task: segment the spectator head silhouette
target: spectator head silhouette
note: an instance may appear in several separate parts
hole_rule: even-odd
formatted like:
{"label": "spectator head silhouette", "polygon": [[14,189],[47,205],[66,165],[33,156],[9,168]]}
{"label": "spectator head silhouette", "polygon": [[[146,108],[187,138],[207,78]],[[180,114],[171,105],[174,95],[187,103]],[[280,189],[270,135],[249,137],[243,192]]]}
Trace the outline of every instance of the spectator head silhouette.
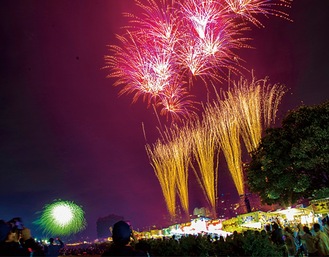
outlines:
{"label": "spectator head silhouette", "polygon": [[279,229],[279,225],[275,222],[273,222],[272,227],[275,231],[276,230]]}
{"label": "spectator head silhouette", "polygon": [[21,236],[24,241],[29,239],[33,236],[31,236],[31,232],[30,229],[26,228],[23,228],[22,233],[21,231]]}
{"label": "spectator head silhouette", "polygon": [[311,234],[310,229],[308,226],[303,226],[303,231],[306,233]]}
{"label": "spectator head silhouette", "polygon": [[315,232],[321,231],[320,230],[321,227],[319,223],[314,223],[313,226]]}
{"label": "spectator head silhouette", "polygon": [[271,225],[270,224],[266,224],[265,226],[265,230],[268,232],[272,231],[271,230]]}
{"label": "spectator head silhouette", "polygon": [[50,244],[53,244],[54,240],[54,238],[50,238],[49,241]]}
{"label": "spectator head silhouette", "polygon": [[132,231],[130,225],[123,221],[119,221],[113,225],[112,235],[113,241],[116,244],[121,245],[125,245],[129,243],[130,242],[130,238],[132,234]]}
{"label": "spectator head silhouette", "polygon": [[11,230],[11,229],[10,225],[3,220],[0,220],[0,242],[1,242],[5,241],[8,235]]}

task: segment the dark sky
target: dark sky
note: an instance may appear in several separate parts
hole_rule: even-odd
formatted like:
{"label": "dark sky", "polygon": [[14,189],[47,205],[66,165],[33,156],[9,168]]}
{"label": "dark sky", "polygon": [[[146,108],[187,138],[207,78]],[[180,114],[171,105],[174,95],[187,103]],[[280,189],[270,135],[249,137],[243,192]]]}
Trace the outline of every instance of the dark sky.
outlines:
{"label": "dark sky", "polygon": [[[134,12],[136,8],[132,0],[21,0],[2,0],[0,6],[0,125],[0,219],[8,220],[17,216],[22,217],[26,226],[31,227],[44,205],[50,203],[55,199],[69,200],[83,206],[88,224],[85,234],[96,238],[96,219],[111,214],[121,215],[130,220],[135,228],[141,228],[155,224],[160,225],[167,213],[159,184],[149,163],[145,150],[145,141],[142,129],[143,122],[150,144],[157,138],[157,119],[153,111],[140,101],[136,104],[131,104],[131,96],[118,97],[119,88],[112,87],[114,81],[106,78],[108,70],[104,70],[104,55],[109,54],[106,45],[117,43],[114,36],[127,21],[121,16],[122,12]],[[329,53],[328,48],[329,0],[295,0],[289,13],[294,22],[273,17],[260,19],[266,27],[262,29],[253,26],[250,35],[255,39],[249,43],[256,48],[240,51],[241,55],[246,61],[246,68],[255,70],[256,78],[269,76],[271,83],[283,83],[290,89],[279,108],[281,117],[289,110],[301,104],[317,104],[329,99]],[[191,211],[203,203],[202,197],[197,192],[193,183],[192,188]],[[232,182],[222,178],[219,181],[219,193],[228,193],[233,187],[224,186]]]}

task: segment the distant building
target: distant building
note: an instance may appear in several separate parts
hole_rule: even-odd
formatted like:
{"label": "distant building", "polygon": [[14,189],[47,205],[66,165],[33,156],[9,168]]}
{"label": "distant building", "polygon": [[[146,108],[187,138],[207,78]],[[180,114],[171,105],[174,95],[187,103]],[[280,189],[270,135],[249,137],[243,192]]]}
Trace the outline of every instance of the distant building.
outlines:
{"label": "distant building", "polygon": [[217,214],[218,218],[229,218],[234,217],[238,214],[239,204],[238,202],[232,201],[232,197],[230,193],[225,194],[223,193],[219,195],[217,202]]}
{"label": "distant building", "polygon": [[210,216],[210,212],[207,208],[203,207],[199,208],[195,208],[193,211],[193,216],[198,217],[206,217]]}
{"label": "distant building", "polygon": [[112,229],[111,229],[115,223],[121,220],[125,220],[123,216],[119,216],[114,214],[111,214],[105,217],[98,218],[96,223],[97,235],[98,238],[107,238],[112,236]]}

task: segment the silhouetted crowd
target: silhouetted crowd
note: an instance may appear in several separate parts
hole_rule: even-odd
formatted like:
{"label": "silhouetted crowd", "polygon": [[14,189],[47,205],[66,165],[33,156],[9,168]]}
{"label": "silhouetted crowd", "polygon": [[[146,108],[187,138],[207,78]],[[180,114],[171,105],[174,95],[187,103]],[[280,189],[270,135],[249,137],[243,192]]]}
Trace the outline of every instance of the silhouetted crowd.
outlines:
{"label": "silhouetted crowd", "polygon": [[310,227],[299,224],[293,227],[285,226],[281,226],[279,222],[273,222],[265,226],[264,230],[247,230],[240,233],[234,232],[226,237],[207,234],[189,235],[165,237],[157,239],[135,239],[131,227],[125,221],[120,221],[114,224],[112,234],[113,241],[94,244],[85,244],[77,247],[67,246],[58,238],[50,238],[48,244],[43,244],[34,240],[29,229],[21,226],[19,217],[7,222],[0,220],[0,256],[87,256],[93,255],[98,256],[214,256],[238,256],[281,257],[329,256],[329,221],[325,220],[323,224],[315,223]]}
{"label": "silhouetted crowd", "polygon": [[[264,230],[247,230],[241,233],[235,232],[225,238],[222,236],[212,236],[205,234],[181,236],[179,239],[174,236],[170,238],[154,239],[144,239],[132,244],[134,248],[147,254],[141,256],[238,256],[281,257],[285,256],[289,257],[316,256],[329,256],[329,237],[328,233],[329,229],[328,225],[321,226],[316,222],[311,229],[309,227],[300,225],[293,229],[289,227],[281,227],[279,223],[274,222],[267,225]],[[103,256],[115,256],[104,253]]]}
{"label": "silhouetted crowd", "polygon": [[17,217],[18,218],[14,218],[7,222],[3,220],[0,220],[0,256],[27,256],[31,257],[36,256],[50,256],[52,257],[59,256],[61,251],[64,247],[64,243],[62,242],[60,238],[50,238],[48,244],[44,244],[35,240],[32,236],[30,229],[24,227],[21,218]]}
{"label": "silhouetted crowd", "polygon": [[[131,233],[129,226],[122,221],[119,227],[113,226],[113,243],[107,244],[102,256],[233,256],[288,257],[319,256],[329,256],[329,221],[322,224],[314,223],[311,228],[298,224],[295,227],[283,226],[278,222],[267,224],[263,230],[249,230],[239,233],[235,231],[230,235],[224,238],[223,236],[213,236],[208,234],[188,235],[182,236],[178,238],[174,236],[170,237],[164,237],[160,239],[146,239],[136,240]],[[102,245],[102,250],[104,249],[104,245]]]}

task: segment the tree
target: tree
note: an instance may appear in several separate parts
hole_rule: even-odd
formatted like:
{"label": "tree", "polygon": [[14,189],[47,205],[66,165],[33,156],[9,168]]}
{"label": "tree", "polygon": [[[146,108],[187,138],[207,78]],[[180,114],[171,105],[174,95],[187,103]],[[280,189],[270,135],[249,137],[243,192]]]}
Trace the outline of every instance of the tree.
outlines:
{"label": "tree", "polygon": [[282,121],[282,127],[267,129],[264,136],[261,141],[259,146],[252,154],[252,158],[248,165],[247,172],[247,184],[251,192],[258,193],[263,203],[271,204],[278,203],[282,205],[289,205],[294,203],[299,199],[303,197],[313,197],[319,189],[329,187],[329,101],[315,106],[302,106],[295,110],[289,112]]}

